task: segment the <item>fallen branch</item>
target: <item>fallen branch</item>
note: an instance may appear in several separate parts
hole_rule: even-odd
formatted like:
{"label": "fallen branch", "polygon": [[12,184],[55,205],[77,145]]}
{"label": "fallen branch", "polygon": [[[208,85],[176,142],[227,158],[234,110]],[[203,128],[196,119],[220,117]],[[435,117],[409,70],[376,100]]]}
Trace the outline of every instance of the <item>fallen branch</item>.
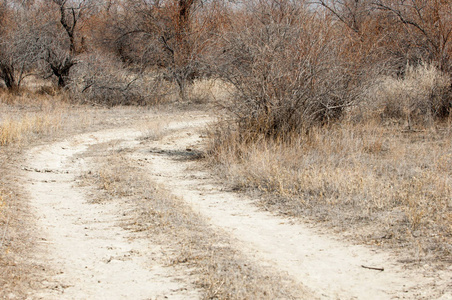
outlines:
{"label": "fallen branch", "polygon": [[384,268],[374,267],[367,266],[363,265],[360,266],[363,268],[369,269],[373,270],[384,271]]}
{"label": "fallen branch", "polygon": [[50,173],[63,174],[67,174],[70,172],[66,170],[64,171],[55,170],[49,169],[40,169],[29,167],[24,166],[23,168],[22,166],[22,170],[33,172],[44,173]]}

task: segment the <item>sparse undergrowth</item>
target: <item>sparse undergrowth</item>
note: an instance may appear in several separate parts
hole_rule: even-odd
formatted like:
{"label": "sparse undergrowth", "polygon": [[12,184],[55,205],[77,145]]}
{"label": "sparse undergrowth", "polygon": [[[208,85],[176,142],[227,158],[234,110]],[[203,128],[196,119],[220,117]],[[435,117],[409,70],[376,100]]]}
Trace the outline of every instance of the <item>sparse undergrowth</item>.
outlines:
{"label": "sparse undergrowth", "polygon": [[246,259],[243,254],[233,249],[225,234],[210,228],[204,220],[179,199],[154,184],[143,169],[136,165],[131,165],[125,154],[113,153],[102,159],[102,166],[92,174],[87,174],[85,178],[101,191],[96,201],[121,198],[135,203],[136,208],[128,223],[123,225],[130,230],[139,231],[145,231],[156,241],[163,245],[167,250],[169,257],[166,263],[173,266],[189,265],[197,279],[196,284],[204,293],[203,298],[211,299],[299,299],[304,297],[300,293],[301,287],[285,277],[255,265]]}
{"label": "sparse undergrowth", "polygon": [[0,125],[0,146],[3,146],[13,144],[20,144],[33,135],[38,135],[42,133],[49,133],[58,128],[60,125],[61,116],[49,114],[50,113],[28,113],[19,118],[16,116],[7,116]]}
{"label": "sparse undergrowth", "polygon": [[262,206],[270,210],[293,216],[304,217],[308,216],[317,222],[326,222],[335,229],[366,243],[394,247],[410,262],[450,262],[452,253],[451,243],[452,239],[452,150],[450,124],[438,123],[437,127],[416,131],[408,131],[397,125],[384,126],[375,121],[356,124],[344,122],[331,126],[312,129],[308,135],[294,135],[283,140],[262,138],[251,143],[243,142],[239,136],[229,131],[221,133],[217,129],[211,155],[214,164],[221,166],[219,174],[229,180],[233,187],[240,190],[257,191],[262,195]]}

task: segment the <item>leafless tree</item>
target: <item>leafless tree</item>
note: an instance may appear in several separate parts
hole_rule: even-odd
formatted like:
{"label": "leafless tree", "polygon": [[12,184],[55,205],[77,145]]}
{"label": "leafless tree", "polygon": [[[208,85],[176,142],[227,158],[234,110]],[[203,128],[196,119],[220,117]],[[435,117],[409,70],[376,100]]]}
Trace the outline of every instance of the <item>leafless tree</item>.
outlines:
{"label": "leafless tree", "polygon": [[112,55],[98,52],[92,52],[79,55],[79,61],[73,68],[71,75],[72,80],[68,87],[73,99],[82,103],[88,103],[108,106],[123,105],[144,105],[158,102],[167,94],[166,86],[161,82],[159,77],[151,76],[133,71],[117,58]]}
{"label": "leafless tree", "polygon": [[341,22],[353,31],[359,35],[362,34],[362,27],[366,20],[369,16],[372,10],[371,4],[369,0],[320,0],[316,3],[327,9],[327,11],[331,13]]}
{"label": "leafless tree", "polygon": [[6,87],[11,90],[17,89],[20,85],[22,80],[31,69],[33,65],[38,59],[35,40],[39,39],[40,32],[34,31],[35,27],[34,19],[30,17],[28,10],[31,4],[27,1],[22,2],[12,1],[3,1],[0,8],[0,77],[4,82]]}
{"label": "leafless tree", "polygon": [[[41,8],[41,11],[45,15],[42,19],[41,32],[37,41],[41,49],[41,57],[47,64],[50,72],[57,78],[59,87],[63,89],[68,83],[71,68],[77,63],[77,56],[81,50],[77,42],[77,32],[80,22],[85,15],[87,15],[91,7],[89,1],[84,0],[80,1],[57,0],[54,0],[46,6]],[[42,11],[43,9],[47,9],[47,12]]]}
{"label": "leafless tree", "polygon": [[421,60],[434,61],[441,70],[451,72],[450,62],[452,58],[452,1],[446,0],[373,0],[372,4],[377,8],[387,13],[398,21],[399,27],[402,27],[409,38],[409,42],[411,47],[415,46],[420,52],[418,59]]}
{"label": "leafless tree", "polygon": [[8,43],[9,41],[7,37],[9,33],[8,26],[8,20],[11,16],[6,1],[0,4],[0,40],[1,38],[0,47],[0,77],[4,82],[8,89],[16,89],[17,85],[14,74],[14,65],[12,62],[11,52],[8,48]]}
{"label": "leafless tree", "polygon": [[107,45],[110,49],[114,49],[116,53],[123,61],[134,65],[140,68],[151,68],[158,69],[168,79],[178,84],[180,97],[186,99],[187,85],[202,74],[200,57],[206,38],[204,34],[207,27],[206,24],[211,21],[206,14],[205,4],[200,0],[168,0],[166,1],[129,1],[123,4],[123,7],[114,19],[110,19],[114,31]]}

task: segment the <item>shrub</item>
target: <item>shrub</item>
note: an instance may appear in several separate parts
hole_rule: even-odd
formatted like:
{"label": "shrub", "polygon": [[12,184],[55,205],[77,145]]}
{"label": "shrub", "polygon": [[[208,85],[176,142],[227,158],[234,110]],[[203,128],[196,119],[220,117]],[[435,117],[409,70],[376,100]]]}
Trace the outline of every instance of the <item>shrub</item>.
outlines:
{"label": "shrub", "polygon": [[248,139],[263,135],[276,137],[295,131],[306,130],[315,125],[328,123],[341,117],[345,108],[354,104],[359,98],[362,83],[359,79],[362,71],[359,66],[351,60],[344,59],[343,42],[335,37],[335,28],[327,22],[322,22],[322,17],[305,11],[302,7],[284,2],[286,6],[282,6],[280,10],[275,10],[270,4],[266,6],[261,3],[252,14],[236,22],[239,26],[225,35],[226,44],[222,53],[216,63],[218,76],[234,87],[232,101],[224,105],[243,138]]}
{"label": "shrub", "polygon": [[112,57],[98,54],[88,54],[80,57],[80,61],[74,67],[71,74],[71,84],[69,89],[73,98],[79,102],[106,105],[110,106],[119,105],[139,105],[154,104],[163,101],[166,95],[171,92],[171,86],[164,84],[163,80],[158,76],[153,76],[152,74],[136,73],[129,69],[125,68],[124,64]]}
{"label": "shrub", "polygon": [[370,93],[369,97],[370,101],[376,103],[384,118],[402,119],[408,122],[408,126],[414,125],[412,123],[424,124],[435,119],[440,119],[446,117],[450,114],[451,105],[450,92],[451,81],[449,75],[440,71],[432,64],[423,63],[417,66],[407,66],[404,76],[399,78],[391,77],[382,78],[379,83],[374,86]]}

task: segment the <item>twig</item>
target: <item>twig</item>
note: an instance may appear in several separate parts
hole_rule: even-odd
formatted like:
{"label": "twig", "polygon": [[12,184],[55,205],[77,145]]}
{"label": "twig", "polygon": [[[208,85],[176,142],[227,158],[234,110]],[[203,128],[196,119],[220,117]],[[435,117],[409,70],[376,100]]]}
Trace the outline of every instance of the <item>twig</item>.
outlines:
{"label": "twig", "polygon": [[384,269],[382,266],[381,268],[377,267],[373,267],[362,265],[361,266],[362,268],[371,269],[371,270],[384,271]]}

